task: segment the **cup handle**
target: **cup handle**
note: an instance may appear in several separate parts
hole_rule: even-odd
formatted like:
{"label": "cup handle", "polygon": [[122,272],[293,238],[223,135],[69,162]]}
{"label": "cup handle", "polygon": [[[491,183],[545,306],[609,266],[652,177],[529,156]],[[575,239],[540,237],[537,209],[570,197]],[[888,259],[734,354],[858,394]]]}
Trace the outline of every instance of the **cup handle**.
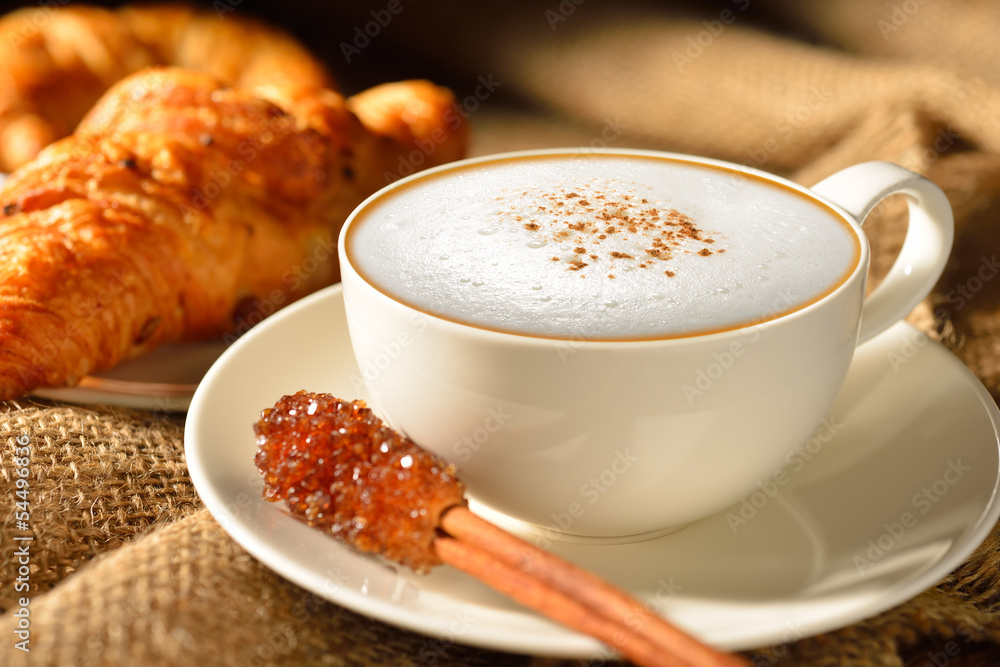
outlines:
{"label": "cup handle", "polygon": [[812,187],[812,191],[837,205],[862,224],[870,212],[881,201],[892,194],[905,194],[910,218],[904,243],[893,265],[881,284],[866,298],[862,313],[858,344],[865,342],[907,316],[919,302],[929,294],[942,273],[951,251],[954,234],[953,214],[947,198],[941,189],[926,178],[892,163],[875,161],[858,164],[841,170]]}

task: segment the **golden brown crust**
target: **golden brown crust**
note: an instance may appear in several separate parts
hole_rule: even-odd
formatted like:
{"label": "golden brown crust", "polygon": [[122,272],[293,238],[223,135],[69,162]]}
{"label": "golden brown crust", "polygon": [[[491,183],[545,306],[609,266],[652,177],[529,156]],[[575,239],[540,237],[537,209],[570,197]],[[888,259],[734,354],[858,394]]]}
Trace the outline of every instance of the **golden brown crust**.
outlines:
{"label": "golden brown crust", "polygon": [[[344,219],[360,201],[386,183],[384,174],[414,147],[366,129],[336,92],[300,87],[283,93],[285,109],[243,90],[228,88],[206,73],[168,68],[145,71],[120,82],[88,113],[75,134],[48,147],[33,161],[13,174],[0,193],[4,218],[0,219],[0,397],[15,397],[35,387],[64,385],[167,342],[218,336],[228,332],[337,279],[336,238]],[[463,136],[463,130],[448,129],[449,96],[434,88],[433,101],[413,123],[437,123],[450,135]],[[410,90],[414,98],[429,94],[421,83]],[[443,154],[431,156],[425,166],[438,163]]]}
{"label": "golden brown crust", "polygon": [[328,89],[334,89],[334,82],[326,67],[289,35],[274,27],[244,15],[197,10],[183,4],[128,5],[117,12],[125,29],[145,48],[152,53],[158,64],[206,71],[235,87],[251,88],[258,85],[279,82],[305,84]]}
{"label": "golden brown crust", "polygon": [[232,85],[250,87],[273,81],[290,81],[328,88],[334,85],[324,66],[288,35],[252,19],[228,15],[223,21],[212,11],[197,11],[182,5],[131,6],[116,11],[82,5],[62,7],[44,6],[24,8],[0,18],[0,171],[10,171],[33,158],[43,146],[72,132],[85,113],[113,83],[143,68],[154,65],[171,65],[207,71]]}
{"label": "golden brown crust", "polygon": [[414,145],[416,153],[405,156],[412,169],[397,164],[397,177],[404,176],[422,161],[421,155],[440,163],[456,160],[464,155],[468,141],[467,130],[463,115],[447,90],[436,87],[430,81],[408,81],[385,84],[359,93],[346,100],[349,109],[361,119],[365,126],[380,134],[392,137],[402,144]]}

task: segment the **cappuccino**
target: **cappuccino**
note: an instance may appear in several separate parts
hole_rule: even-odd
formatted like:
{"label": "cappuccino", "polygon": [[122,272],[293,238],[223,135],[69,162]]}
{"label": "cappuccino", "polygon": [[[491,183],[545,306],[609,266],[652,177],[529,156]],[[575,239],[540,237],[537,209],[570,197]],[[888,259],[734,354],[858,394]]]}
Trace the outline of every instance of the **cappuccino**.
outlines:
{"label": "cappuccino", "polygon": [[753,325],[804,308],[842,285],[860,262],[861,244],[854,231],[833,209],[792,189],[721,167],[651,156],[605,154],[516,158],[413,179],[360,211],[345,237],[346,255],[363,279],[394,300],[438,317],[489,330],[548,338],[599,340],[643,340],[685,337]]}

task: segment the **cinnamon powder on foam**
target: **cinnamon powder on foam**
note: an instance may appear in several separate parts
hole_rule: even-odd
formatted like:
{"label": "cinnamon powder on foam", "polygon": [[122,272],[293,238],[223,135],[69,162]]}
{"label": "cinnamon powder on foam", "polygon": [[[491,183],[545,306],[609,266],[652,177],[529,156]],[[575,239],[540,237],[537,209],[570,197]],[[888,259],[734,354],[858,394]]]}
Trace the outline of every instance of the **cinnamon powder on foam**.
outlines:
{"label": "cinnamon powder on foam", "polygon": [[[575,246],[567,257],[553,256],[552,261],[565,263],[568,271],[579,271],[601,264],[611,271],[627,265],[646,270],[661,268],[678,252],[690,252],[705,257],[718,253],[725,253],[725,249],[711,249],[716,240],[708,235],[687,215],[675,209],[658,208],[646,198],[626,193],[589,192],[590,188],[585,185],[569,190],[562,188],[543,194],[523,192],[523,197],[535,196],[544,201],[533,208],[538,217],[516,215],[514,219],[522,223],[523,228],[539,239],[549,242],[585,244]],[[626,233],[632,235],[643,248],[644,254],[639,256],[617,250],[608,251],[602,247],[610,237]],[[665,268],[662,272],[670,278],[677,274]],[[697,251],[691,245],[703,245]],[[615,278],[614,273],[609,273],[608,278]]]}

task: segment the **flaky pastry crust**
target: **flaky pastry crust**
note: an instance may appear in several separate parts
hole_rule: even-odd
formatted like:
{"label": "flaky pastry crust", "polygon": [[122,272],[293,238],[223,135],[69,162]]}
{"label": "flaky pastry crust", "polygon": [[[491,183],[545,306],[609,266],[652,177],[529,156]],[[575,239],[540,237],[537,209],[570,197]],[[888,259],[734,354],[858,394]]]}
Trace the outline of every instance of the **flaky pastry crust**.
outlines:
{"label": "flaky pastry crust", "polygon": [[[465,151],[465,127],[456,123],[452,94],[421,80],[384,87],[391,104],[382,104],[377,86],[355,105],[331,90],[300,84],[266,87],[254,92],[232,88],[207,73],[173,68],[150,69],[127,78],[108,91],[71,136],[53,144],[8,179],[0,196],[0,398],[13,398],[40,386],[62,386],[169,342],[218,337],[235,330],[308,293],[337,280],[336,243],[340,227],[354,206],[390,180],[417,150],[422,168],[456,159]],[[398,129],[389,135],[365,126],[365,115]],[[400,134],[396,119],[410,130]]]}
{"label": "flaky pastry crust", "polygon": [[206,71],[232,86],[247,88],[280,81],[333,89],[333,81],[325,67],[287,33],[236,13],[220,16],[211,9],[197,10],[181,4],[133,5],[114,10],[84,5],[59,6],[55,3],[39,3],[0,17],[0,171],[9,172],[33,158],[44,146],[71,133],[83,117],[112,84],[139,70],[154,65],[173,66]]}

